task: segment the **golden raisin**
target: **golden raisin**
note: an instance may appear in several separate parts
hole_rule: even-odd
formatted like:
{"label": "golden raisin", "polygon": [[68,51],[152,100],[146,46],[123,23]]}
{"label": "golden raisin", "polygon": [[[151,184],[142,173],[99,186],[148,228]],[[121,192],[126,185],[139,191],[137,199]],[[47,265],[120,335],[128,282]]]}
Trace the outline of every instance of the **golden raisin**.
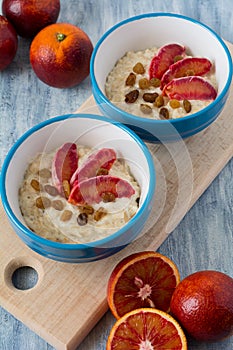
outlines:
{"label": "golden raisin", "polygon": [[48,198],[44,197],[40,196],[42,197],[37,197],[36,200],[36,207],[40,209],[45,209],[50,207],[51,206],[51,202]]}
{"label": "golden raisin", "polygon": [[154,100],[158,97],[158,93],[154,92],[156,93],[144,93],[143,95],[143,99],[144,101],[152,103],[156,101]]}
{"label": "golden raisin", "polygon": [[108,175],[109,172],[108,169],[104,168],[99,168],[96,173],[96,176],[104,175]]}
{"label": "golden raisin", "polygon": [[115,196],[113,193],[109,192],[104,192],[101,197],[102,197],[103,202],[107,203],[108,202],[114,202],[116,197]]}
{"label": "golden raisin", "polygon": [[32,179],[30,185],[31,183],[31,187],[36,191],[40,191],[41,187],[41,186],[38,180],[34,179]]}
{"label": "golden raisin", "polygon": [[171,99],[169,103],[172,108],[175,109],[180,107],[180,101],[179,101],[176,99]]}
{"label": "golden raisin", "polygon": [[64,180],[62,183],[64,194],[66,199],[68,199],[70,194],[70,185],[68,181],[69,180]]}
{"label": "golden raisin", "polygon": [[79,209],[81,213],[86,213],[88,215],[92,215],[94,212],[94,208],[91,206],[87,204],[86,205],[80,206]]}
{"label": "golden raisin", "polygon": [[139,88],[143,90],[146,89],[148,89],[150,87],[150,83],[148,79],[147,78],[143,78],[139,80]]}
{"label": "golden raisin", "polygon": [[133,71],[138,74],[143,74],[145,73],[145,69],[142,63],[141,62],[137,62],[133,68]]}
{"label": "golden raisin", "polygon": [[139,95],[139,91],[137,90],[133,90],[131,91],[125,95],[125,102],[128,103],[134,103],[137,99]]}
{"label": "golden raisin", "polygon": [[181,55],[176,55],[174,58],[174,63],[175,63],[183,59],[183,56]]}
{"label": "golden raisin", "polygon": [[169,112],[167,108],[164,107],[160,109],[159,114],[160,118],[163,119],[169,119]]}
{"label": "golden raisin", "polygon": [[71,218],[73,214],[72,213],[70,210],[64,210],[62,214],[61,215],[60,220],[64,222],[69,221]]}
{"label": "golden raisin", "polygon": [[159,95],[155,100],[154,105],[159,108],[163,106],[164,104],[164,99],[162,95]]}
{"label": "golden raisin", "polygon": [[128,211],[124,211],[124,222],[127,222],[131,219],[130,215]]}
{"label": "golden raisin", "polygon": [[95,210],[94,216],[94,220],[97,221],[101,220],[107,213],[107,211],[102,207],[100,207],[96,212]]}
{"label": "golden raisin", "polygon": [[195,74],[195,72],[194,71],[190,69],[191,70],[187,70],[185,74],[187,76],[194,76]]}
{"label": "golden raisin", "polygon": [[39,176],[43,178],[50,178],[51,176],[51,171],[49,169],[45,168],[41,169],[39,171]]}
{"label": "golden raisin", "polygon": [[49,194],[52,196],[57,196],[58,194],[58,192],[57,188],[49,184],[47,184],[44,186],[44,190]]}
{"label": "golden raisin", "polygon": [[125,210],[124,213],[124,221],[125,223],[128,222],[130,218],[127,212]]}
{"label": "golden raisin", "polygon": [[130,73],[127,78],[125,83],[127,87],[128,86],[133,86],[135,84],[136,80],[136,75],[134,73]]}
{"label": "golden raisin", "polygon": [[188,113],[191,111],[192,107],[191,103],[189,102],[191,101],[189,101],[185,99],[183,101],[183,106],[187,114]]}
{"label": "golden raisin", "polygon": [[151,78],[149,82],[151,86],[156,87],[154,88],[160,87],[161,82],[160,79],[156,78]]}
{"label": "golden raisin", "polygon": [[140,110],[143,112],[141,113],[148,114],[152,113],[152,109],[149,105],[145,104],[140,104]]}
{"label": "golden raisin", "polygon": [[57,210],[59,211],[63,210],[64,206],[61,200],[56,200],[52,201],[52,207]]}

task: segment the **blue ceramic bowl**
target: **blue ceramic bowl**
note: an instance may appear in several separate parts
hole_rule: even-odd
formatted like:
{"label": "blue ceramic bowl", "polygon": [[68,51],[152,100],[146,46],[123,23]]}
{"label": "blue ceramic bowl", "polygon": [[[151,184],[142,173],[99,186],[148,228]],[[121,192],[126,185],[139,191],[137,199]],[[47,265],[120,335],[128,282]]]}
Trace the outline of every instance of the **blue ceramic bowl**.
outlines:
{"label": "blue ceramic bowl", "polygon": [[[13,228],[16,233],[29,248],[44,256],[58,261],[74,263],[79,262],[87,262],[96,260],[107,257],[117,252],[136,238],[141,231],[151,210],[153,197],[155,189],[155,172],[153,160],[149,151],[142,141],[131,130],[117,122],[99,116],[84,114],[76,114],[56,117],[48,120],[37,125],[25,133],[13,146],[7,156],[3,165],[1,177],[1,195],[4,208],[10,222]],[[91,147],[112,147],[128,162],[131,171],[140,185],[141,190],[141,194],[138,212],[135,215],[126,225],[113,234],[103,239],[85,244],[67,244],[54,242],[43,238],[37,235],[30,230],[25,223],[20,210],[18,200],[18,191],[24,175],[28,163],[37,153],[46,152],[46,153],[59,147],[66,142],[76,142],[82,145],[87,145]]]}
{"label": "blue ceramic bowl", "polygon": [[[100,110],[105,116],[110,117],[128,126],[132,129],[143,139],[150,142],[165,142],[174,141],[191,136],[199,132],[211,124],[218,116],[221,112],[224,106],[228,96],[232,77],[232,63],[231,56],[227,47],[221,38],[211,29],[205,25],[191,18],[176,14],[166,13],[151,13],[129,18],[117,24],[106,32],[100,39],[94,49],[91,60],[90,71],[94,97]],[[206,57],[210,59],[214,64],[218,88],[217,98],[206,107],[197,112],[178,119],[164,120],[158,120],[138,117],[134,115],[127,113],[117,106],[111,103],[106,96],[105,91],[105,84],[107,76],[118,60],[128,51],[144,50],[155,46],[159,48],[164,45],[171,42],[176,42],[190,49],[193,56]]]}

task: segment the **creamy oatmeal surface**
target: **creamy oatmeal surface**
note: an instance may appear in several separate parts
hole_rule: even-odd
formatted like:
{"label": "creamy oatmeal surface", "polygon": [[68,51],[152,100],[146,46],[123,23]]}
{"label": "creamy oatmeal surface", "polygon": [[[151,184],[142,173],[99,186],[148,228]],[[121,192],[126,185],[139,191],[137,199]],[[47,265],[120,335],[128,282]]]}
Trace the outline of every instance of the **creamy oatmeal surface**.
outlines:
{"label": "creamy oatmeal surface", "polygon": [[[155,107],[155,103],[146,102],[143,98],[143,94],[148,93],[156,93],[161,95],[161,88],[152,86],[140,88],[140,80],[144,79],[149,80],[149,69],[151,61],[158,52],[158,48],[154,47],[152,48],[140,51],[128,51],[123,57],[118,60],[106,80],[105,89],[106,95],[110,101],[121,109],[131,114],[146,118],[157,119],[161,119],[159,113],[160,109]],[[170,117],[165,119],[176,119],[190,114],[190,110],[188,113],[184,108],[181,102],[179,107],[175,106],[171,107],[169,100],[165,95],[163,107],[167,108]],[[133,86],[127,86],[126,81],[129,74],[133,72],[133,67],[139,62],[143,65],[145,72],[141,74],[136,74],[136,80]],[[190,100],[191,106],[191,113],[194,113],[207,106],[213,100]],[[210,72],[202,77],[207,81],[217,90],[217,84],[213,66]],[[126,95],[135,89],[139,90],[139,95],[135,103],[126,103],[125,101]],[[139,106],[144,105],[144,108]],[[147,108],[148,105],[151,108]]]}
{"label": "creamy oatmeal surface", "polygon": [[[19,190],[19,203],[22,214],[28,227],[37,234],[49,240],[66,243],[85,243],[101,239],[116,231],[123,226],[134,216],[138,209],[138,205],[140,194],[140,187],[130,172],[129,167],[123,159],[116,159],[116,160],[109,171],[109,175],[116,176],[128,181],[136,192],[129,198],[117,198],[111,202],[102,202],[93,204],[90,206],[79,206],[71,204],[59,193],[53,183],[51,173],[52,162],[56,151],[47,154],[39,154],[31,162],[26,170],[23,182]],[[87,147],[82,146],[78,146],[79,166],[84,162],[93,150]],[[88,219],[83,221],[82,212],[88,212]],[[43,202],[41,206],[41,198]]]}

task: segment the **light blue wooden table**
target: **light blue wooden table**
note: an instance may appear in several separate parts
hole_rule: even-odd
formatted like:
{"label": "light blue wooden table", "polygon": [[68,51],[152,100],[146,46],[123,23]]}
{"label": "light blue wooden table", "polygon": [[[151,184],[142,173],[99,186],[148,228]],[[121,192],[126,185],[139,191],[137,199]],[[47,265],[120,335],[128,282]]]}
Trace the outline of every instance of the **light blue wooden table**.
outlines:
{"label": "light blue wooden table", "polygon": [[[159,252],[173,259],[179,266],[182,278],[196,270],[209,269],[216,269],[233,276],[233,253],[232,249],[233,235],[233,160],[231,160],[197,202],[174,231],[159,249]],[[92,94],[89,78],[75,88],[63,90],[55,89],[47,86],[37,79],[30,66],[28,53],[31,41],[20,39],[18,52],[14,61],[9,68],[0,73],[0,165],[1,165],[9,149],[18,137],[29,128],[41,121],[53,116],[73,112]],[[59,21],[70,22],[82,28],[90,37],[94,45],[107,29],[116,23],[130,16],[150,12],[174,12],[189,16],[201,21],[209,26],[225,39],[233,43],[233,23],[232,19],[233,7],[233,0],[191,0],[140,0],[128,1],[118,0],[114,1],[104,0],[61,0],[61,9]],[[0,350],[51,350],[54,349],[42,339],[17,320],[5,310],[0,307]],[[111,314],[108,312],[78,348],[78,350],[104,350],[109,331],[115,320]],[[211,344],[199,343],[189,340],[189,350],[233,350],[233,337],[220,343]]]}

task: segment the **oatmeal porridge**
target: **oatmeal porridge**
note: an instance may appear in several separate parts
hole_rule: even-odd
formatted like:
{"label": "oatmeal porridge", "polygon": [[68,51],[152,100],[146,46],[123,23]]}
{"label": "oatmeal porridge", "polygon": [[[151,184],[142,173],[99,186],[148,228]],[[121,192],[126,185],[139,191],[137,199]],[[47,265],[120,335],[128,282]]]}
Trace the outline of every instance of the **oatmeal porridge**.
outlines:
{"label": "oatmeal porridge", "polygon": [[105,89],[106,95],[111,102],[128,113],[141,117],[155,119],[174,119],[194,113],[205,107],[215,99],[217,92],[217,85],[214,64],[206,58],[194,57],[188,53],[184,47],[177,44],[169,44],[159,49],[155,47],[140,51],[129,51],[121,58],[116,63],[106,80]]}
{"label": "oatmeal porridge", "polygon": [[31,162],[26,170],[24,178],[19,190],[19,203],[21,211],[26,223],[30,229],[40,236],[50,240],[65,243],[86,243],[106,237],[125,225],[136,213],[139,205],[140,187],[131,173],[127,162],[122,158],[116,157],[115,150],[106,148],[95,150],[85,146],[67,143],[59,149],[49,153],[38,154]]}

